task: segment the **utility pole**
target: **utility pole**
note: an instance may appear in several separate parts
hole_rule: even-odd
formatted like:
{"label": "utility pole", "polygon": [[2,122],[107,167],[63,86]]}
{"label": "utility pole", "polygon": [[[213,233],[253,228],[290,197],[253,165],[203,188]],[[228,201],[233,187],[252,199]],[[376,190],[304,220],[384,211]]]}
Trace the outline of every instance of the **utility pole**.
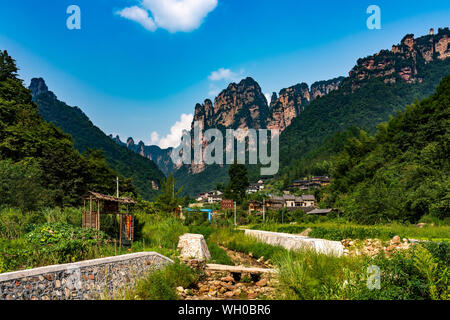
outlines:
{"label": "utility pole", "polygon": [[116,180],[116,195],[118,199],[119,197],[119,178],[117,175]]}
{"label": "utility pole", "polygon": [[265,199],[263,199],[263,222],[265,222]]}
{"label": "utility pole", "polygon": [[234,202],[234,222],[235,228],[237,226],[236,217],[236,202]]}

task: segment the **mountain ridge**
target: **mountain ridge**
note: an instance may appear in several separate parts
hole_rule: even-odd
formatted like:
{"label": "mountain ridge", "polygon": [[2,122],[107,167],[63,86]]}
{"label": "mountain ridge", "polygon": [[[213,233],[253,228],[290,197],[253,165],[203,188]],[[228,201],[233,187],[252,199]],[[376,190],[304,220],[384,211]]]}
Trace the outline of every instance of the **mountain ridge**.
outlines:
{"label": "mountain ridge", "polygon": [[40,114],[45,120],[54,124],[73,137],[74,146],[80,153],[84,153],[89,149],[98,149],[104,151],[108,165],[126,178],[132,178],[133,184],[141,195],[146,199],[150,199],[155,196],[164,176],[154,162],[141,156],[126,148],[115,143],[100,129],[96,127],[83,111],[78,107],[72,107],[59,100],[54,93],[50,91],[42,78],[32,78],[29,89],[33,97],[33,101],[37,104]]}

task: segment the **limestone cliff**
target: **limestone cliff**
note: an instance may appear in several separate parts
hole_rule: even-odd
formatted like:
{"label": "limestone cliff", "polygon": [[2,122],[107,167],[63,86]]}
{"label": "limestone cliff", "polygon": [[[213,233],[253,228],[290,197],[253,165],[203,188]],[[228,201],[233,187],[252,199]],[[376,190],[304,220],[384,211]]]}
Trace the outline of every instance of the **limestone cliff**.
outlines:
{"label": "limestone cliff", "polygon": [[394,83],[398,81],[404,81],[408,83],[422,82],[421,71],[427,63],[437,60],[444,60],[450,57],[450,50],[449,46],[450,38],[450,30],[447,28],[440,29],[436,35],[432,30],[429,35],[415,39],[413,34],[409,34],[404,37],[399,45],[394,45],[391,51],[387,50],[383,50],[374,55],[358,60],[357,65],[348,73],[353,91],[358,88],[367,80],[373,78],[383,78],[384,83]]}
{"label": "limestone cliff", "polygon": [[242,128],[249,128],[258,129],[266,127],[266,119],[269,112],[267,101],[258,83],[253,79],[249,77],[237,83],[232,83],[215,98],[214,106],[210,99],[205,100],[204,104],[196,104],[192,128],[195,121],[200,121],[206,129],[210,127],[235,129]]}

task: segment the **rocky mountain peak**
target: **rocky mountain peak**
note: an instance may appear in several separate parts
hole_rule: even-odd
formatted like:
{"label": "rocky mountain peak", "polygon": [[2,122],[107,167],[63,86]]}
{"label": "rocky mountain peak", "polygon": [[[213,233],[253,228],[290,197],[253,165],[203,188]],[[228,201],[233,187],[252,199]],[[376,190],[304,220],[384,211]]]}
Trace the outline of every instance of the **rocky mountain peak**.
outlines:
{"label": "rocky mountain peak", "polygon": [[251,128],[257,129],[265,127],[265,120],[269,111],[267,101],[258,83],[252,77],[248,77],[237,83],[230,83],[227,88],[220,93],[215,99],[213,104],[211,100],[207,99],[203,104],[197,104],[195,108],[194,119],[192,125],[192,129],[195,121],[202,122],[204,130],[210,127],[225,128],[244,128],[242,129]]}
{"label": "rocky mountain peak", "polygon": [[412,34],[408,34],[401,40],[400,44],[392,46],[392,50],[382,50],[376,54],[358,60],[357,65],[349,72],[350,81],[352,90],[359,88],[367,80],[371,78],[382,78],[385,83],[394,83],[400,81],[404,81],[408,83],[422,82],[423,78],[420,72],[422,66],[432,61],[439,60],[444,60],[450,57],[450,50],[449,46],[450,40],[450,30],[447,28],[439,28],[438,33],[431,32],[427,35],[417,38]]}
{"label": "rocky mountain peak", "polygon": [[29,88],[31,90],[33,98],[34,98],[43,93],[48,93],[49,91],[44,79],[42,78],[32,78],[31,81]]}
{"label": "rocky mountain peak", "polygon": [[128,148],[130,145],[134,145],[135,143],[134,144],[134,139],[131,137],[130,136],[127,140],[127,141],[126,143]]}

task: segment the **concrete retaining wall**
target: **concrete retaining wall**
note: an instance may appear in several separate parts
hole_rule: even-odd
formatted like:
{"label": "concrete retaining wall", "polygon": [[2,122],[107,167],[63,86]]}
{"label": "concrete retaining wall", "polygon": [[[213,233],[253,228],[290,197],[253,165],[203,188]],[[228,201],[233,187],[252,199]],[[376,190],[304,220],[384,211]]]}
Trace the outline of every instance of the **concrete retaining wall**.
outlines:
{"label": "concrete retaining wall", "polygon": [[257,230],[252,230],[246,229],[245,234],[268,244],[281,246],[289,250],[310,249],[316,251],[317,253],[321,253],[329,255],[340,256],[343,254],[344,246],[338,241],[333,241],[321,239],[310,238],[305,236],[301,236],[284,233],[273,232]]}
{"label": "concrete retaining wall", "polygon": [[134,287],[135,279],[142,277],[148,272],[153,269],[161,268],[174,261],[156,252],[142,252],[130,254],[66,264],[49,266],[26,270],[0,274],[0,300],[83,300],[114,297],[118,290],[126,286],[130,288]]}

